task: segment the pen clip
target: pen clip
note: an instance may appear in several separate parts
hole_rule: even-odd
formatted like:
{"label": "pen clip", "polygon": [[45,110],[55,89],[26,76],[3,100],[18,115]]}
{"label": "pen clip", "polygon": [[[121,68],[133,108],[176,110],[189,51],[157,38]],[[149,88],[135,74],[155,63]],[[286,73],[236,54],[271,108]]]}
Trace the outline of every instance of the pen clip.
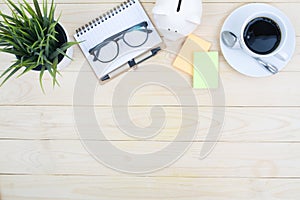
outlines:
{"label": "pen clip", "polygon": [[138,66],[138,65],[135,60],[136,59],[133,59],[129,61],[128,60],[128,64],[131,69],[136,70]]}
{"label": "pen clip", "polygon": [[129,67],[132,68],[136,65],[138,64],[136,63],[134,58],[129,61],[128,62]]}

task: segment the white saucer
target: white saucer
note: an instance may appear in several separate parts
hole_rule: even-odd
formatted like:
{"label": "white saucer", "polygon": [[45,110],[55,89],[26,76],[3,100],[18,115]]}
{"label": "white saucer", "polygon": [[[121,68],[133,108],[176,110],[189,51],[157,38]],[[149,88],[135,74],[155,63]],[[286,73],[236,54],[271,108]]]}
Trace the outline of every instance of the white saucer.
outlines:
{"label": "white saucer", "polygon": [[[242,26],[245,21],[247,17],[258,11],[262,11],[271,12],[275,14],[281,18],[285,24],[287,28],[287,41],[285,45],[282,50],[288,54],[289,56],[286,61],[282,61],[277,58],[271,57],[263,58],[263,60],[277,67],[279,71],[283,69],[288,63],[291,59],[293,55],[295,50],[296,40],[295,31],[293,26],[290,21],[285,14],[276,8],[267,4],[257,3],[251,3],[253,4],[248,4],[237,9],[227,18],[222,28],[221,33],[224,31],[230,31],[240,37]],[[222,52],[226,60],[234,69],[243,74],[248,76],[255,77],[265,77],[274,75],[268,71],[264,68],[254,59],[242,50],[232,49],[226,46],[223,42],[220,35],[220,43]]]}

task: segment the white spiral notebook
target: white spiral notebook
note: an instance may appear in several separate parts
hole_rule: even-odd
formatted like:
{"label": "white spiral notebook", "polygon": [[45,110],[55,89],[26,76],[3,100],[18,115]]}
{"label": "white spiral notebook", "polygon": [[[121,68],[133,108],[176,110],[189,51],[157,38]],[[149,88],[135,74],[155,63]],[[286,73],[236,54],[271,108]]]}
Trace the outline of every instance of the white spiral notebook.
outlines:
{"label": "white spiral notebook", "polygon": [[77,29],[74,37],[78,42],[83,41],[79,44],[82,51],[92,67],[96,75],[99,79],[107,73],[119,67],[134,58],[157,46],[162,43],[162,41],[158,33],[138,0],[127,0],[127,1],[111,9],[85,25]]}

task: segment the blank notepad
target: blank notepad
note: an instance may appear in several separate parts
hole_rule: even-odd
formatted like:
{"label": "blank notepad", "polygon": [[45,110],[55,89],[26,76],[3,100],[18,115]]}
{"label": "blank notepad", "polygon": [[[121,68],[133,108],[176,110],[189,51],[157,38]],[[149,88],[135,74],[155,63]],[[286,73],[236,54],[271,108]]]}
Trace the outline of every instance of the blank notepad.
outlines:
{"label": "blank notepad", "polygon": [[194,52],[206,52],[210,49],[211,45],[210,43],[192,34],[187,37],[187,38],[173,64],[173,66],[190,75],[193,75],[193,58]]}
{"label": "blank notepad", "polygon": [[[149,18],[138,0],[127,0],[127,1],[114,8],[109,9],[107,12],[101,15],[85,25],[77,29],[74,38],[78,41],[83,41],[79,45],[86,58],[87,58],[95,73],[99,79],[104,75],[112,70],[117,68],[132,59],[155,47],[159,45],[162,41],[158,33],[155,29]],[[148,26],[147,29],[152,31],[148,35],[146,42],[142,46],[136,47],[132,47],[127,45],[122,38],[122,36],[118,37],[121,38],[115,43],[111,45],[107,45],[106,47],[101,49],[101,51],[105,51],[107,57],[115,53],[113,48],[118,45],[119,51],[118,49],[119,55],[112,62],[100,62],[99,60],[95,60],[95,56],[90,54],[88,51],[100,43],[102,43],[112,36],[143,22],[146,22]]]}
{"label": "blank notepad", "polygon": [[193,87],[197,89],[214,89],[218,88],[219,80],[219,65],[218,52],[195,52],[194,55],[194,72],[193,83]]}

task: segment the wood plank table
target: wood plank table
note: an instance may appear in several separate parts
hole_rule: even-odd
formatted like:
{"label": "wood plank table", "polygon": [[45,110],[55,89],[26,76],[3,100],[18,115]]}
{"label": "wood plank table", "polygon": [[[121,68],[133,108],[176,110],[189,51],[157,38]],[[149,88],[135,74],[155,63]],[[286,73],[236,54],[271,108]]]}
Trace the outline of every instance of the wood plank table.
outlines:
{"label": "wood plank table", "polygon": [[[48,200],[131,199],[174,199],[178,200],[213,199],[257,199],[295,200],[300,199],[300,64],[300,22],[299,18],[300,0],[258,0],[275,6],[284,11],[291,20],[296,30],[297,44],[295,55],[287,67],[278,75],[260,79],[246,77],[233,70],[220,55],[220,74],[224,89],[225,105],[212,105],[209,91],[194,90],[199,104],[178,106],[173,94],[161,87],[148,86],[137,91],[128,107],[131,111],[134,123],[142,127],[151,124],[150,110],[155,105],[160,105],[166,112],[166,129],[159,135],[150,139],[136,140],[125,135],[118,129],[112,116],[113,112],[112,95],[117,83],[124,75],[103,86],[98,86],[95,91],[95,111],[102,130],[110,142],[119,148],[137,153],[145,153],[154,152],[162,148],[176,137],[181,119],[180,110],[185,107],[199,109],[199,119],[190,119],[190,124],[201,123],[195,139],[188,141],[178,141],[191,143],[190,147],[181,158],[169,166],[151,173],[136,175],[118,172],[101,164],[84,148],[80,140],[74,118],[73,99],[77,77],[81,74],[91,72],[79,48],[74,48],[74,61],[62,74],[59,80],[61,86],[52,89],[50,77],[45,77],[44,83],[47,94],[42,94],[38,81],[38,74],[34,72],[30,73],[19,79],[12,78],[0,90],[0,200],[7,200]],[[213,51],[220,51],[218,35],[225,19],[235,9],[247,3],[255,2],[250,0],[205,0],[203,4],[204,10],[202,23],[195,34],[211,42]],[[71,35],[75,34],[75,29],[117,4],[121,1],[107,0],[57,0],[58,11],[62,11],[62,21]],[[200,152],[206,138],[205,134],[210,125],[212,108],[225,107],[225,119],[219,141],[211,153],[204,159],[199,159]],[[173,55],[162,53],[150,62],[161,63],[175,71],[171,66]],[[167,72],[148,69],[144,71],[135,71],[136,76],[160,75]],[[0,53],[1,72],[10,64],[13,57]],[[142,0],[144,7],[150,14],[155,0]],[[174,83],[174,87],[184,96],[189,88],[184,87],[179,83]],[[179,72],[188,81],[191,85],[191,77]],[[8,11],[1,1],[0,11]]]}

